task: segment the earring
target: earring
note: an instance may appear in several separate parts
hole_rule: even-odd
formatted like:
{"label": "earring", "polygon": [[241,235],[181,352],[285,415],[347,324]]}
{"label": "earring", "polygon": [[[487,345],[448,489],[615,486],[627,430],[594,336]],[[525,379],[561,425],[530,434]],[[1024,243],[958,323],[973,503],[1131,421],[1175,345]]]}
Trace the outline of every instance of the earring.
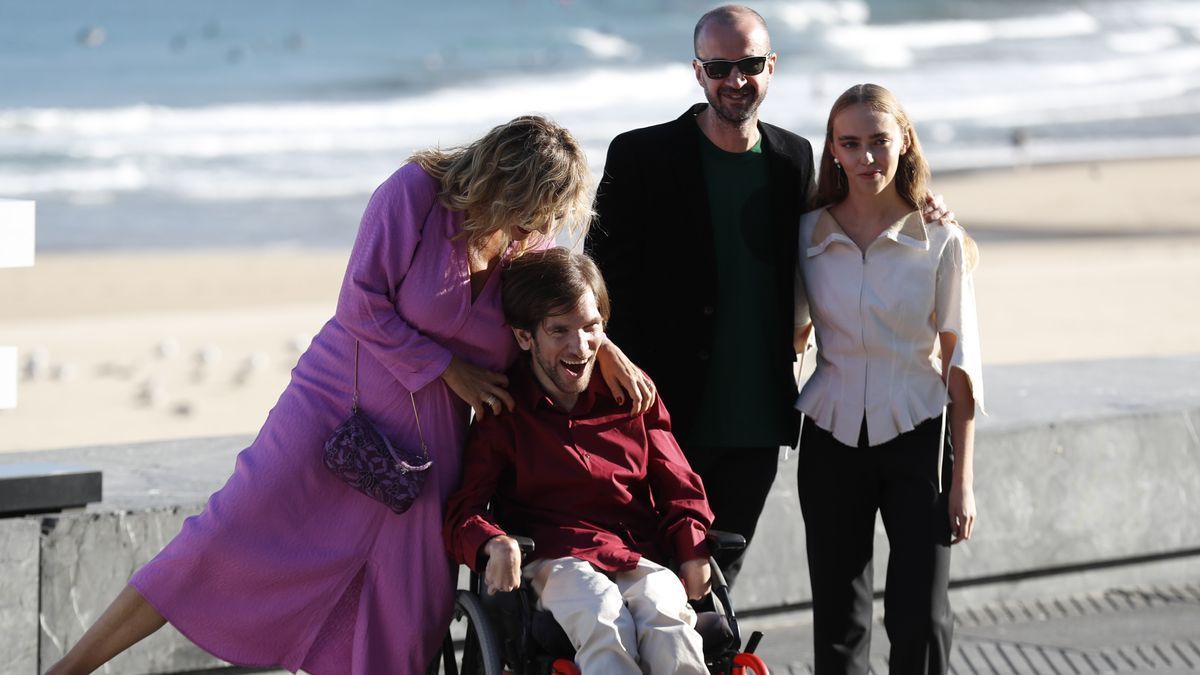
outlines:
{"label": "earring", "polygon": [[840,162],[836,157],[835,159],[834,157],[833,162],[836,166],[840,168],[841,166]]}

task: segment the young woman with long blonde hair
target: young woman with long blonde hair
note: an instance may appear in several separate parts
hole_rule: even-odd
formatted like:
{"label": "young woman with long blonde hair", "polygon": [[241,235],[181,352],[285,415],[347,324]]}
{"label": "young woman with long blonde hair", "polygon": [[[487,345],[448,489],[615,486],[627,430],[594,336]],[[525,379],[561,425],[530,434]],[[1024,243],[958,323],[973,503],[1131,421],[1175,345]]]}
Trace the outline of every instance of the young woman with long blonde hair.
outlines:
{"label": "young woman with long blonde hair", "polygon": [[881,513],[890,543],[883,620],[891,643],[890,673],[946,673],[951,635],[948,583],[951,544],[970,538],[976,515],[973,488],[973,416],[984,400],[972,274],[975,246],[958,225],[924,225],[921,216],[929,173],[915,129],[895,97],[881,86],[866,84],[852,87],[836,101],[830,113],[818,181],[818,206],[801,219],[798,270],[797,345],[802,350],[815,326],[817,366],[795,405],[807,416],[802,429],[798,476],[813,594],[816,673],[867,673],[871,624],[875,514]]}

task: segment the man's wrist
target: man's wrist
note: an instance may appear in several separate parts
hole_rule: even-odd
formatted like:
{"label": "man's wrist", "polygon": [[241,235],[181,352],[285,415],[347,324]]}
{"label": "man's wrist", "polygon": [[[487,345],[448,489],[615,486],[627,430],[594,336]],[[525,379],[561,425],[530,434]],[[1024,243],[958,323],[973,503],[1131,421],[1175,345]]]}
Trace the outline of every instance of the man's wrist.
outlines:
{"label": "man's wrist", "polygon": [[494,555],[518,549],[517,543],[515,539],[505,534],[492,536],[484,545],[484,552],[490,557]]}
{"label": "man's wrist", "polygon": [[503,546],[515,545],[516,542],[514,538],[504,533],[492,535],[486,542],[487,545],[505,545]]}

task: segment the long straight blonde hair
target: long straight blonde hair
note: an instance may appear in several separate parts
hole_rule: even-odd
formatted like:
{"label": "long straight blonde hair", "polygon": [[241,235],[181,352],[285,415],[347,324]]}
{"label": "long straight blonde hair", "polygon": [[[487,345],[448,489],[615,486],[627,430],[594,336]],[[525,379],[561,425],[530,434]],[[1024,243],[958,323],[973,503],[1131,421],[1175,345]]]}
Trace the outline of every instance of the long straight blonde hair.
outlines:
{"label": "long straight blonde hair", "polygon": [[507,235],[516,227],[531,232],[520,248],[524,250],[546,239],[553,239],[563,227],[579,232],[591,219],[591,182],[586,157],[580,145],[566,129],[541,116],[525,115],[495,127],[480,139],[467,145],[448,149],[435,148],[416,152],[409,158],[441,183],[439,198],[446,208],[466,213],[460,236],[467,237],[469,246],[477,247],[488,237],[500,229]]}

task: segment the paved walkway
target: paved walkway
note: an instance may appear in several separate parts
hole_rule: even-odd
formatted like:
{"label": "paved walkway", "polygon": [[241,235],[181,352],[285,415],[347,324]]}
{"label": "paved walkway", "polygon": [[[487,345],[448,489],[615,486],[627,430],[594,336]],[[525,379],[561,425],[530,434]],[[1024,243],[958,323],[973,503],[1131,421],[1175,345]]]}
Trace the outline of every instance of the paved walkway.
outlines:
{"label": "paved walkway", "polygon": [[[949,671],[954,674],[1000,673],[1085,675],[1095,673],[1151,672],[1155,674],[1200,672],[1200,568],[1195,578],[1176,584],[1139,588],[1115,588],[1095,593],[961,609],[955,612],[955,643]],[[775,675],[812,674],[811,613],[802,612],[784,617],[743,619],[743,631],[762,630],[766,635],[758,650]],[[887,674],[887,636],[879,619],[882,613],[877,602],[872,649],[872,673]]]}
{"label": "paved walkway", "polygon": [[[1200,569],[1194,578],[1181,583],[1148,587],[1115,588],[1100,592],[1022,602],[1002,603],[961,609],[955,612],[955,640],[950,669],[951,675],[1015,674],[1024,675],[1083,675],[1137,672],[1159,675],[1200,673]],[[811,613],[806,611],[793,614],[744,618],[741,622],[745,638],[755,629],[766,633],[757,651],[771,669],[772,675],[808,675],[812,673]],[[877,618],[873,632],[871,671],[874,675],[887,675],[887,637],[881,622]],[[882,617],[881,607],[876,603],[876,617]]]}

